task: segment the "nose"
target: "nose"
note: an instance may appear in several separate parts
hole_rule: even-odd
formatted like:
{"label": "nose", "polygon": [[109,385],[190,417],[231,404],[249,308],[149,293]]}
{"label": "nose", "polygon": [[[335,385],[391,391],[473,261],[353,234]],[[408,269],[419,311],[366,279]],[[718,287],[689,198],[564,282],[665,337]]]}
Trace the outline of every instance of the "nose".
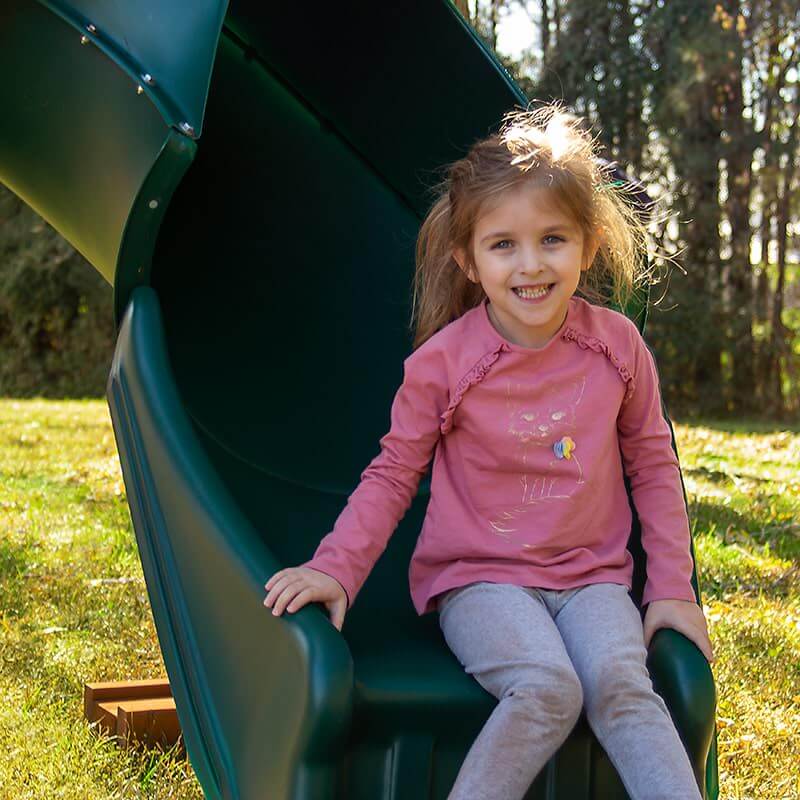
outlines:
{"label": "nose", "polygon": [[522,255],[519,271],[522,275],[536,276],[542,273],[545,268],[544,259],[542,255],[535,250],[530,250]]}

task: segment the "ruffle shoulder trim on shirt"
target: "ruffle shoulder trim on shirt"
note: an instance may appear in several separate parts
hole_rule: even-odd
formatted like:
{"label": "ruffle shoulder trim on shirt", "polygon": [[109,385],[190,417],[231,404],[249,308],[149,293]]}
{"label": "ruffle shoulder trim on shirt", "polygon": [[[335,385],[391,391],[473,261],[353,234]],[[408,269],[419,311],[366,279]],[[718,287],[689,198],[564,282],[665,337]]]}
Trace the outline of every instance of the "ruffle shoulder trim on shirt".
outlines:
{"label": "ruffle shoulder trim on shirt", "polygon": [[446,435],[453,427],[453,416],[464,395],[470,387],[482,381],[502,352],[510,348],[502,341],[491,351],[482,356],[476,363],[458,382],[451,396],[448,407],[441,416],[440,430],[442,435]]}
{"label": "ruffle shoulder trim on shirt", "polygon": [[576,342],[583,349],[590,349],[596,352],[604,354],[611,362],[617,370],[621,378],[626,383],[626,393],[622,401],[623,405],[628,402],[635,389],[635,378],[627,366],[613,352],[606,342],[595,336],[585,334],[572,327],[567,327],[562,334],[563,339]]}

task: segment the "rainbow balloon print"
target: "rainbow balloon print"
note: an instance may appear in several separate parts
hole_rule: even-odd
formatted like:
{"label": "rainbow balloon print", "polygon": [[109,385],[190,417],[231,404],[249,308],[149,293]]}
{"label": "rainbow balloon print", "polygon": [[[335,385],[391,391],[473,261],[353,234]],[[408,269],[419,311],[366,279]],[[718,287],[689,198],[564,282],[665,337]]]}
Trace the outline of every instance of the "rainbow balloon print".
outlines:
{"label": "rainbow balloon print", "polygon": [[553,449],[557,458],[562,459],[562,458],[571,459],[571,454],[575,447],[575,442],[568,436],[566,436],[554,444]]}

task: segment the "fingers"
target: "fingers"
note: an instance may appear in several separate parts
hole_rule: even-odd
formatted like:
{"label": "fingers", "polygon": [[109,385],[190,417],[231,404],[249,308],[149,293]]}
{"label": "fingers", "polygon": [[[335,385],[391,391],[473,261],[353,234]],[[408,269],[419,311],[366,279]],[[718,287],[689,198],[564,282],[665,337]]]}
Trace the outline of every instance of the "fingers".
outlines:
{"label": "fingers", "polygon": [[695,643],[703,653],[709,663],[714,662],[715,658],[710,640],[706,631],[702,630],[698,632],[697,638],[692,637]]}
{"label": "fingers", "polygon": [[296,577],[300,575],[298,568],[286,568],[275,573],[271,576],[265,585],[264,588],[268,590],[272,588],[277,582],[286,578],[294,576]]}
{"label": "fingers", "polygon": [[[278,615],[284,610],[282,606],[280,613],[274,607],[277,600],[282,597],[286,590],[298,584],[306,585],[304,577],[300,574],[294,573],[288,573],[275,580],[275,576],[265,585],[265,589],[271,587],[264,601],[264,605],[268,607],[273,607],[273,614]],[[292,598],[296,592],[293,592],[286,602]],[[298,586],[298,590],[303,586]]]}
{"label": "fingers", "polygon": [[654,634],[661,628],[667,629],[671,628],[678,631],[685,636],[697,646],[701,651],[709,663],[712,663],[715,659],[707,631],[698,625],[687,624],[676,621],[670,621],[669,623],[657,624],[653,630],[647,625],[644,630],[645,648],[649,647],[650,642]]}
{"label": "fingers", "polygon": [[704,655],[709,663],[714,662],[714,656],[707,628],[706,621],[701,608],[697,607],[698,612],[695,618],[686,624],[684,634],[694,642]]}
{"label": "fingers", "polygon": [[315,587],[309,587],[307,586],[300,591],[286,604],[285,608],[288,612],[293,613],[316,598],[317,591]]}
{"label": "fingers", "polygon": [[[268,592],[263,605],[271,607],[273,616],[281,616],[285,610],[293,614],[311,601],[320,601],[325,604],[331,623],[341,632],[347,608],[346,594],[338,582],[324,575],[300,568],[289,568],[275,573],[264,585]],[[336,586],[338,592],[327,586],[326,581]]]}
{"label": "fingers", "polygon": [[714,657],[710,642],[706,634],[700,631],[691,631],[690,633],[686,633],[687,637],[691,639],[694,643],[701,651],[709,663],[714,662]]}
{"label": "fingers", "polygon": [[646,649],[649,648],[650,643],[653,633],[649,628],[649,626],[645,626],[643,631],[644,637],[644,645]]}
{"label": "fingers", "polygon": [[331,622],[337,630],[341,631],[342,629],[346,611],[346,603],[337,602],[332,604],[329,607],[329,614]]}
{"label": "fingers", "polygon": [[[291,614],[316,597],[316,588],[308,585],[301,579],[290,584],[277,594],[272,605],[272,615],[279,616],[287,609]],[[263,604],[268,605],[266,598]]]}

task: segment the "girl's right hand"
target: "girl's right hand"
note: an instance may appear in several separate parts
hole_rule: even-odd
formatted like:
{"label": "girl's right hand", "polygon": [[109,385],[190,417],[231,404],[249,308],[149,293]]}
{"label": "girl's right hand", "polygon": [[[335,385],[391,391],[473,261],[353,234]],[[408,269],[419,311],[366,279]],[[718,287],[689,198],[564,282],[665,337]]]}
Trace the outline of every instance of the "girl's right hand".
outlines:
{"label": "girl's right hand", "polygon": [[268,593],[264,601],[265,607],[272,607],[272,614],[279,617],[285,609],[292,613],[298,610],[311,601],[322,602],[327,608],[331,622],[341,632],[347,606],[347,596],[345,590],[338,581],[324,573],[307,567],[294,567],[281,570],[273,575],[264,586]]}

